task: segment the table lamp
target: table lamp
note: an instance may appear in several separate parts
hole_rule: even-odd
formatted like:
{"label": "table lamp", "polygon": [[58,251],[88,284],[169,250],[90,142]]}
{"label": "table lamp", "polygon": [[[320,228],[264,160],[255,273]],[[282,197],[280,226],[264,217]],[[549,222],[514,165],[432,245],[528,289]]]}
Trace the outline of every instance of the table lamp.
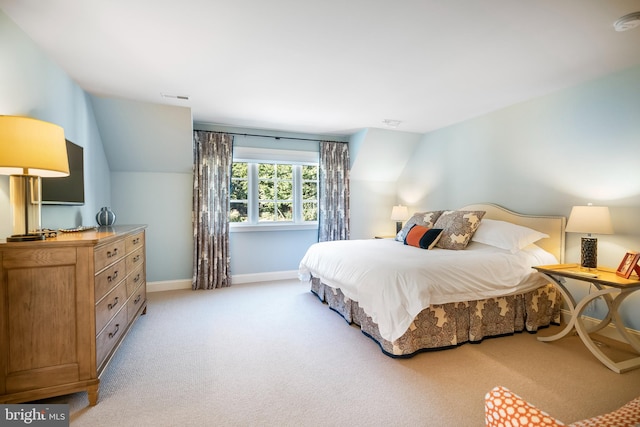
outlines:
{"label": "table lamp", "polygon": [[390,219],[396,221],[396,234],[402,229],[402,221],[409,219],[408,209],[406,206],[398,205],[397,206],[393,206],[391,215]]}
{"label": "table lamp", "polygon": [[10,175],[10,199],[13,221],[13,236],[7,237],[7,241],[26,241],[41,240],[45,238],[43,233],[39,232],[41,228],[41,177],[63,177],[69,175],[69,170],[64,131],[60,126],[50,123],[26,117],[0,115],[0,175]]}
{"label": "table lamp", "polygon": [[591,236],[594,234],[613,234],[613,229],[611,221],[609,207],[595,206],[590,204],[586,206],[574,206],[571,211],[566,228],[566,232],[586,233],[588,237],[582,237],[581,242],[581,266],[584,268],[597,268],[597,239]]}

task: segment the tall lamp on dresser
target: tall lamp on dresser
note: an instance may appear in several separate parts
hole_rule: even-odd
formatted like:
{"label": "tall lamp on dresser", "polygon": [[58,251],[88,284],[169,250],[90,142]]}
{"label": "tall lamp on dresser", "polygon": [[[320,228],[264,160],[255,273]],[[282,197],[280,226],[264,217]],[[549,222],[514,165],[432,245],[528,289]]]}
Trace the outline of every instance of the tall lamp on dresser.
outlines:
{"label": "tall lamp on dresser", "polygon": [[69,169],[64,131],[61,127],[54,124],[26,117],[14,116],[0,116],[0,175],[10,175],[10,202],[12,210],[13,226],[13,236],[7,237],[7,241],[31,241],[44,239],[44,234],[40,233],[41,225],[41,177],[63,177],[69,175]]}

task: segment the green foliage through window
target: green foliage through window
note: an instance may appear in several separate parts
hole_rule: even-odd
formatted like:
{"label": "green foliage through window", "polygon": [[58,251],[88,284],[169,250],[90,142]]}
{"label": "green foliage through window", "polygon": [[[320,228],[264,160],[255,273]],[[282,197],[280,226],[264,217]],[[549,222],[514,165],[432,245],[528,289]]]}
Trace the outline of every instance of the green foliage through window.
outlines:
{"label": "green foliage through window", "polygon": [[230,193],[230,205],[229,222],[246,222],[248,219],[248,196],[249,192],[248,188],[249,184],[248,177],[248,163],[238,163],[234,162],[232,165],[231,184]]}
{"label": "green foliage through window", "polygon": [[[234,162],[232,166],[229,221],[239,223],[246,223],[251,221],[251,209],[255,209],[255,218],[258,223],[277,222],[310,222],[318,220],[318,165],[299,165],[276,163],[258,163]],[[296,206],[301,211],[296,212]]]}

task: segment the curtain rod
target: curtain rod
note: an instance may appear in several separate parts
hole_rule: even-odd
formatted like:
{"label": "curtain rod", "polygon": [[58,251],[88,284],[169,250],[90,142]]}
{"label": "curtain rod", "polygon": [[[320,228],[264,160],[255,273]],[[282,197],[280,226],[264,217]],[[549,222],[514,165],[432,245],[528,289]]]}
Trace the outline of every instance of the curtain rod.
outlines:
{"label": "curtain rod", "polygon": [[273,138],[277,140],[284,139],[293,140],[310,141],[323,142],[348,143],[348,141],[339,141],[323,139],[317,139],[307,138],[293,137],[279,136],[265,135],[253,134],[243,133],[229,132],[219,131],[217,132],[233,135],[258,137]]}

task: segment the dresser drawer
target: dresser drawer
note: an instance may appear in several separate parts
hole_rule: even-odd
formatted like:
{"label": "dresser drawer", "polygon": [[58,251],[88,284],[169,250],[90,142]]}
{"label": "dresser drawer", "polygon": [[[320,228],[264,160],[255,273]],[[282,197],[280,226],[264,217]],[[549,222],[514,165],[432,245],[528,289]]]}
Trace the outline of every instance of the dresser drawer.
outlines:
{"label": "dresser drawer", "polygon": [[146,300],[146,286],[142,285],[137,288],[133,294],[129,299],[127,304],[128,320],[130,323],[134,317],[135,317],[139,310],[144,304]]}
{"label": "dresser drawer", "polygon": [[140,265],[131,273],[127,276],[126,283],[127,293],[127,297],[131,296],[135,289],[139,287],[145,280],[145,273],[144,266]]}
{"label": "dresser drawer", "polygon": [[128,318],[126,309],[119,311],[117,315],[111,320],[100,334],[96,337],[96,352],[97,366],[100,367],[108,355],[117,343],[119,342],[120,338],[127,328],[127,324]]}
{"label": "dresser drawer", "polygon": [[126,303],[127,298],[126,293],[126,287],[123,281],[96,305],[96,333],[100,333],[103,328],[110,320]]}
{"label": "dresser drawer", "polygon": [[99,301],[105,295],[115,286],[126,277],[125,259],[122,259],[99,274],[95,278],[94,287],[95,285],[95,302]]}
{"label": "dresser drawer", "polygon": [[10,251],[4,254],[0,259],[4,268],[10,269],[18,266],[21,268],[56,266],[66,264],[68,265],[75,264],[77,255],[76,248],[59,248],[53,249],[43,248],[41,249],[22,249]]}
{"label": "dresser drawer", "polygon": [[127,255],[126,260],[126,268],[128,272],[132,271],[144,263],[144,248],[140,247],[133,252]]}
{"label": "dresser drawer", "polygon": [[135,250],[140,247],[144,246],[145,240],[144,236],[144,232],[141,232],[127,237],[126,240],[126,252],[129,253]]}
{"label": "dresser drawer", "polygon": [[123,258],[125,255],[125,250],[126,244],[124,238],[110,243],[100,247],[95,250],[95,271],[98,272],[119,259]]}

